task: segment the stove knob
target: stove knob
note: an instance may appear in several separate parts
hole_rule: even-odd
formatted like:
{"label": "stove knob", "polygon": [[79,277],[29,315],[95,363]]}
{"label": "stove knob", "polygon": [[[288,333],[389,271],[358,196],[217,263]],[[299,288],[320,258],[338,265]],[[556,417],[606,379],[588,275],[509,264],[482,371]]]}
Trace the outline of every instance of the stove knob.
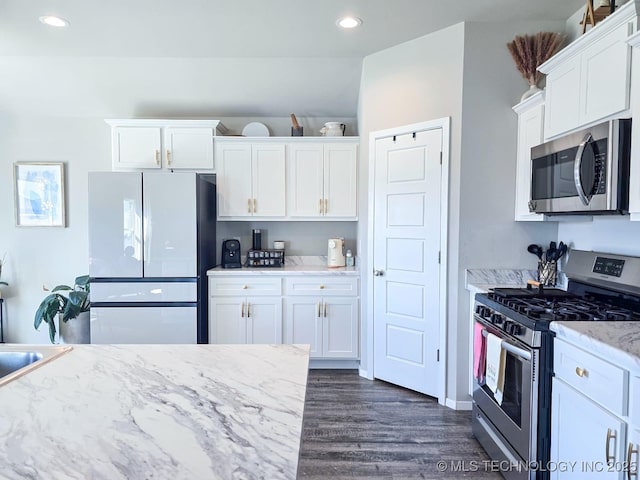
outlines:
{"label": "stove knob", "polygon": [[511,334],[515,325],[515,324],[513,321],[507,320],[505,322],[504,320],[503,327],[502,325],[503,330],[509,334]]}
{"label": "stove knob", "polygon": [[521,335],[523,332],[523,326],[517,323],[513,322],[513,323],[510,334],[511,333],[513,335]]}
{"label": "stove knob", "polygon": [[490,319],[491,323],[498,325],[500,325],[503,323],[504,317],[501,315],[497,313],[492,313]]}

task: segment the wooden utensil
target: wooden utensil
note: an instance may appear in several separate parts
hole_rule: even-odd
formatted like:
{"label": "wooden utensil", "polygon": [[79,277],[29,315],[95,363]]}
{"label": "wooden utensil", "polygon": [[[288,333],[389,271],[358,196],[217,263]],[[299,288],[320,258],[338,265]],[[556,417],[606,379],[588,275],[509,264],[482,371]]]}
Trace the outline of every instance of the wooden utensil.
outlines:
{"label": "wooden utensil", "polygon": [[293,113],[289,116],[291,117],[292,125],[295,129],[298,129],[299,127],[299,125],[296,117],[294,113]]}

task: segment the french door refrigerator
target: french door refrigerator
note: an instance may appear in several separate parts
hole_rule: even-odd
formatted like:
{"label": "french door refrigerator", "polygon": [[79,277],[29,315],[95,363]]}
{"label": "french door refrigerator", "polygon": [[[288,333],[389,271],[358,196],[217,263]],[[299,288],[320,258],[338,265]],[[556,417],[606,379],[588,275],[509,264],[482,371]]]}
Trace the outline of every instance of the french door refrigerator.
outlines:
{"label": "french door refrigerator", "polygon": [[190,173],[124,172],[89,172],[89,272],[91,279],[91,343],[208,343],[207,270],[215,265],[215,239],[216,205],[215,175]]}

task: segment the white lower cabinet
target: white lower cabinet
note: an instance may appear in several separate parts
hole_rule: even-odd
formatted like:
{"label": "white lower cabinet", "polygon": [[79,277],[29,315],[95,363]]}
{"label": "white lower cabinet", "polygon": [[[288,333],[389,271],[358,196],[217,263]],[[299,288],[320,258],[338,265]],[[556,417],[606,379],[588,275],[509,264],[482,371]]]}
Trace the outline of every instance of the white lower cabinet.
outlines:
{"label": "white lower cabinet", "polygon": [[220,344],[282,344],[282,297],[257,297],[213,297],[210,301],[210,310],[212,321],[210,321],[210,342]]}
{"label": "white lower cabinet", "polygon": [[636,467],[628,464],[629,458],[637,463],[638,430],[630,425],[633,419],[629,415],[629,403],[633,404],[633,393],[629,393],[629,371],[581,348],[556,338],[554,342],[554,375],[552,386],[551,450],[550,459],[553,465],[567,466],[551,470],[551,480],[576,479],[626,479],[629,466],[634,472]]}
{"label": "white lower cabinet", "polygon": [[576,465],[572,468],[557,469],[551,472],[551,479],[623,479],[623,469],[615,466],[625,461],[625,422],[559,379],[554,377],[552,402],[551,461],[557,464]]}
{"label": "white lower cabinet", "polygon": [[351,297],[321,297],[299,296],[292,295],[286,298],[286,343],[307,343],[311,345],[310,358],[330,358],[353,359],[358,358],[359,329],[358,312],[358,299]]}
{"label": "white lower cabinet", "polygon": [[359,311],[358,278],[351,276],[324,276],[302,275],[291,276],[229,275],[215,275],[209,277],[209,343],[225,343],[310,344],[310,357],[315,359],[354,360],[359,359]]}

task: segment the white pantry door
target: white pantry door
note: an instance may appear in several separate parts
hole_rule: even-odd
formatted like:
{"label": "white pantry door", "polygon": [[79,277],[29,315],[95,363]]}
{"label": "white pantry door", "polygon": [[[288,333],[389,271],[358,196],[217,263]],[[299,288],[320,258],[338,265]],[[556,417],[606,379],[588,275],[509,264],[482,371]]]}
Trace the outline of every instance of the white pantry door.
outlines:
{"label": "white pantry door", "polygon": [[377,139],[375,152],[374,235],[374,377],[426,394],[437,397],[439,389],[438,349],[439,341],[440,284],[439,265],[441,230],[441,174],[442,128]]}

